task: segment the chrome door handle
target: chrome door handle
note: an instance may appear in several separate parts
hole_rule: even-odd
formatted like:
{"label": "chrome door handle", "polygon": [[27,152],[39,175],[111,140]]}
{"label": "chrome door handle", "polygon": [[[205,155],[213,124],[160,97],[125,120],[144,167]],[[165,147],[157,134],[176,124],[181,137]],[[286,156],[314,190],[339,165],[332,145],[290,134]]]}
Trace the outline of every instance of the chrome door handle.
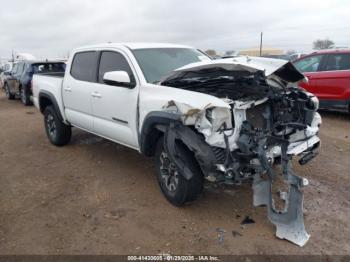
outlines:
{"label": "chrome door handle", "polygon": [[93,92],[91,95],[92,97],[97,98],[102,98],[102,95],[97,92]]}
{"label": "chrome door handle", "polygon": [[70,87],[66,87],[63,89],[67,92],[72,92],[72,89]]}

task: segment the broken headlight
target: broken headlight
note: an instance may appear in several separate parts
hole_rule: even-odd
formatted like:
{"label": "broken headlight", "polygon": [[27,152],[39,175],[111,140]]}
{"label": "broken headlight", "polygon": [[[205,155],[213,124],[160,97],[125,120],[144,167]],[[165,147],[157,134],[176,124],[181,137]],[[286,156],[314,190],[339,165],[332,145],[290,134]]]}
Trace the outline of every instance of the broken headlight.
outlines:
{"label": "broken headlight", "polygon": [[232,114],[230,110],[230,109],[225,108],[221,108],[215,107],[216,108],[211,108],[206,110],[206,117],[208,121],[212,124],[212,129],[213,133],[218,131],[224,127],[224,129],[232,129],[233,125],[232,124]]}

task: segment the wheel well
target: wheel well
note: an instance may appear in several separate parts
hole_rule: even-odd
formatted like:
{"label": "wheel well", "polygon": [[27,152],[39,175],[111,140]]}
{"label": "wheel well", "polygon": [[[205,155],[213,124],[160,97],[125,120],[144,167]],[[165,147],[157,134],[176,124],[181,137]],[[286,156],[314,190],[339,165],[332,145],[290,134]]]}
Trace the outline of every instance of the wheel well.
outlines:
{"label": "wheel well", "polygon": [[156,147],[156,143],[159,138],[165,133],[167,126],[172,122],[180,120],[180,116],[173,113],[166,112],[160,111],[155,111],[149,113],[145,118],[143,122],[142,128],[139,140],[142,153],[147,156],[154,156]]}
{"label": "wheel well", "polygon": [[162,136],[163,136],[164,132],[158,129],[156,125],[154,125],[144,137],[143,141],[142,150],[145,155],[149,157],[151,157],[155,155],[155,152],[158,139]]}
{"label": "wheel well", "polygon": [[47,106],[49,106],[53,105],[53,101],[52,103],[51,99],[48,98],[44,96],[42,97],[40,97],[39,102],[40,110],[42,114],[45,110]]}

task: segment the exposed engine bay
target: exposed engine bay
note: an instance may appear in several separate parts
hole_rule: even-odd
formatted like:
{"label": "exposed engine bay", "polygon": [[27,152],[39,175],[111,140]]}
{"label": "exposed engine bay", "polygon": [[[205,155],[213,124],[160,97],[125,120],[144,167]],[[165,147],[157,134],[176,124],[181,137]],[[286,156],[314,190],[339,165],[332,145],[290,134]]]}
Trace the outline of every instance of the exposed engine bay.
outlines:
{"label": "exposed engine bay", "polygon": [[[209,104],[203,108],[196,108],[174,101],[168,101],[163,110],[179,115],[179,121],[171,124],[165,132],[165,147],[170,158],[186,177],[191,175],[186,169],[180,153],[176,151],[175,143],[180,140],[192,151],[206,179],[212,182],[236,185],[248,180],[253,181],[254,199],[254,206],[267,206],[269,220],[276,225],[277,237],[288,240],[300,246],[304,245],[309,238],[304,226],[303,215],[303,188],[308,185],[308,180],[298,176],[292,171],[292,157],[299,157],[299,164],[304,165],[314,158],[318,153],[320,142],[318,135],[321,118],[317,112],[319,103],[316,97],[298,87],[298,82],[305,80],[303,75],[297,71],[291,63],[268,59],[240,57],[239,58],[220,60],[210,63],[199,63],[186,66],[175,71],[161,81],[161,85],[203,93],[220,98],[228,104],[230,108],[214,107]],[[280,174],[288,187],[287,191],[280,192],[280,197],[284,203],[284,207],[276,208],[272,194],[272,185]],[[276,171],[278,166],[282,172]]]}

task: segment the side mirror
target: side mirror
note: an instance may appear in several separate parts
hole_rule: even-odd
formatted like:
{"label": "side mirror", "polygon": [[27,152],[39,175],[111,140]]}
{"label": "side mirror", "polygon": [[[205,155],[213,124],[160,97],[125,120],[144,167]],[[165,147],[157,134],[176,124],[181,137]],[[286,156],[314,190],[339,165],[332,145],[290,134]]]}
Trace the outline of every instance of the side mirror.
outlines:
{"label": "side mirror", "polygon": [[128,74],[126,71],[113,71],[109,72],[106,72],[103,77],[103,82],[108,85],[119,86],[127,87],[129,88],[133,88],[135,85],[135,83],[132,83]]}

